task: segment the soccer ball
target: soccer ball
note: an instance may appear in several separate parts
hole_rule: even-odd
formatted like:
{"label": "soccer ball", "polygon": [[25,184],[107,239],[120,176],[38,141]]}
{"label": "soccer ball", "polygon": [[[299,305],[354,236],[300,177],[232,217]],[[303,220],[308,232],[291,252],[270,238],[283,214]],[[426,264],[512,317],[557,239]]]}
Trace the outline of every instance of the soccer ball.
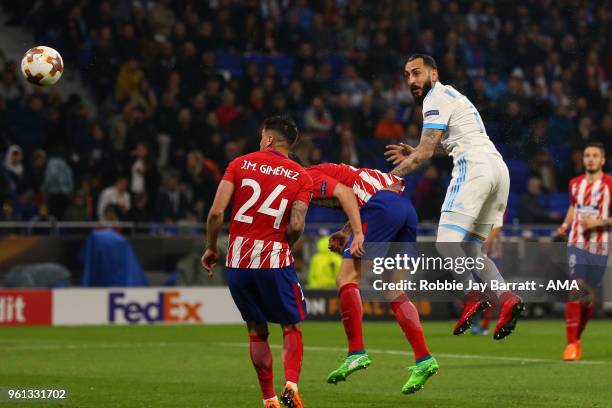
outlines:
{"label": "soccer ball", "polygon": [[62,57],[55,49],[44,46],[37,46],[27,51],[21,61],[21,69],[22,73],[27,80],[32,83],[41,86],[49,86],[55,84],[60,78],[63,72],[64,68]]}

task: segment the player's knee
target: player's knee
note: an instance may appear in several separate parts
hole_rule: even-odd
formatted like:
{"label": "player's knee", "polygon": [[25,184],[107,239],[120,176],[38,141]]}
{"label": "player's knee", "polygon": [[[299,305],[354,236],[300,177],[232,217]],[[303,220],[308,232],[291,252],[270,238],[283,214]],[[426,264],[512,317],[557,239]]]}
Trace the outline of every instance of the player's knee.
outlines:
{"label": "player's knee", "polygon": [[581,292],[578,288],[578,290],[571,290],[568,295],[568,301],[571,302],[577,302],[581,300],[582,296]]}
{"label": "player's knee", "polygon": [[337,276],[336,283],[338,289],[347,284],[353,283],[358,284],[360,283],[360,279],[359,274],[352,272],[345,273],[347,274]]}
{"label": "player's knee", "polygon": [[462,247],[467,256],[473,259],[475,259],[481,257],[483,253],[482,250],[484,242],[480,241],[473,240],[471,241],[466,241],[462,243]]}
{"label": "player's knee", "polygon": [[283,338],[284,337],[290,334],[301,334],[301,326],[300,322],[295,324],[290,324],[282,325],[283,334]]}
{"label": "player's knee", "polygon": [[595,298],[594,294],[589,289],[584,287],[580,287],[579,289],[572,290],[569,292],[568,299],[571,302],[579,302],[585,305],[587,305],[594,302],[594,298]]}
{"label": "player's knee", "polygon": [[337,288],[339,289],[343,286],[349,283],[354,283],[359,284],[361,276],[359,271],[355,267],[344,264],[341,269],[337,276],[336,281]]}
{"label": "player's knee", "polygon": [[268,325],[249,325],[248,330],[248,334],[249,336],[252,341],[267,341],[269,336],[269,332],[267,326]]}
{"label": "player's knee", "polygon": [[443,257],[448,257],[455,258],[465,256],[461,242],[456,242],[442,241],[438,240],[435,245],[436,251]]}

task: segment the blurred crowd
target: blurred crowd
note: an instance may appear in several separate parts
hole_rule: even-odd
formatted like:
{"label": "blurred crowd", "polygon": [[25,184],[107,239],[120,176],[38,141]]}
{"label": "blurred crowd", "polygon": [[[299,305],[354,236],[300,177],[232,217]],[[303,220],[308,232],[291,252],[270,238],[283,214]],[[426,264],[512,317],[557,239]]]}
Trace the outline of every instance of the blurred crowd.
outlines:
{"label": "blurred crowd", "polygon": [[[403,81],[403,62],[411,52],[431,53],[437,60],[442,83],[450,84],[468,96],[481,113],[489,134],[509,163],[511,172],[527,167],[527,173],[512,180],[515,194],[547,194],[565,190],[569,179],[582,172],[580,149],[587,141],[602,141],[612,154],[612,90],[609,86],[612,64],[612,15],[606,1],[550,0],[502,1],[328,0],[135,0],[25,0],[2,2],[13,18],[5,24],[23,26],[33,31],[37,43],[49,45],[61,52],[66,66],[63,82],[78,79],[85,85],[84,94],[64,94],[59,86],[41,90],[23,82],[17,61],[0,58],[0,151],[5,156],[0,170],[1,220],[55,219],[72,221],[111,220],[151,221],[171,223],[186,219],[203,220],[227,162],[258,147],[258,125],[266,115],[289,114],[297,121],[304,136],[296,151],[304,164],[330,161],[388,169],[382,154],[386,143],[403,140],[415,145],[420,137],[421,112]],[[415,204],[422,219],[436,219],[452,166],[446,158],[437,158],[412,179]]]}

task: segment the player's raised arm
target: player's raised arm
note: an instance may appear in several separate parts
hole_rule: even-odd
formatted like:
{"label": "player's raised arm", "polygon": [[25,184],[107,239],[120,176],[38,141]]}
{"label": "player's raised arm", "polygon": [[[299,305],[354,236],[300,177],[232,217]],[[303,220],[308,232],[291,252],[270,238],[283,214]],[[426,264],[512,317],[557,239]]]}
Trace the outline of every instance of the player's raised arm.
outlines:
{"label": "player's raised arm", "polygon": [[358,203],[355,197],[353,190],[338,182],[334,188],[333,195],[340,203],[344,211],[348,218],[350,226],[352,230],[354,238],[350,248],[351,255],[359,257],[363,256],[364,251],[363,247],[364,237]]}
{"label": "player's raised arm", "polygon": [[207,241],[205,254],[201,257],[201,263],[210,276],[212,276],[212,270],[215,266],[218,260],[218,249],[217,244],[219,233],[222,227],[225,211],[232,197],[234,190],[234,184],[226,180],[222,180],[219,185],[212,205],[207,218]]}
{"label": "player's raised arm", "polygon": [[299,239],[304,230],[305,224],[305,218],[308,208],[308,204],[300,200],[293,201],[293,204],[291,210],[289,224],[287,228],[286,234],[288,243],[291,247]]}
{"label": "player's raised arm", "polygon": [[426,128],[424,126],[421,136],[420,143],[409,156],[402,161],[397,167],[390,172],[390,174],[402,177],[418,168],[422,164],[433,156],[437,146],[440,142],[442,138],[444,130],[442,129]]}

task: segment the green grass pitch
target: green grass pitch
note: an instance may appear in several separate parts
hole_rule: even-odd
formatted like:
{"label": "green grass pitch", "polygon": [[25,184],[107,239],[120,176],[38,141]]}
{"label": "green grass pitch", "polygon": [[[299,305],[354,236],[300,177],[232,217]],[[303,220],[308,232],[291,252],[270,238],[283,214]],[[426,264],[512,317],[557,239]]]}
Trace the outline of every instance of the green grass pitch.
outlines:
{"label": "green grass pitch", "polygon": [[[306,349],[300,386],[307,408],[376,407],[605,407],[612,407],[612,321],[595,321],[589,324],[583,339],[583,362],[563,363],[560,359],[564,344],[564,323],[560,321],[521,321],[515,333],[506,340],[498,342],[489,337],[476,337],[468,333],[460,337],[451,336],[452,322],[426,322],[424,326],[430,348],[440,363],[440,370],[419,393],[408,396],[400,394],[401,387],[408,377],[407,367],[414,361],[400,329],[394,323],[365,323],[365,341],[374,363],[369,369],[353,374],[348,381],[334,386],[324,383],[325,377],[339,362],[344,353],[345,341],[341,324],[306,322],[303,330]],[[95,407],[212,407],[261,407],[259,387],[248,356],[248,339],[242,326],[34,327],[0,329],[0,386],[31,387],[64,387],[70,390],[70,402],[61,404],[30,403],[4,404],[0,406],[40,407],[44,406]],[[280,328],[271,326],[276,385],[278,391],[283,383]]]}

